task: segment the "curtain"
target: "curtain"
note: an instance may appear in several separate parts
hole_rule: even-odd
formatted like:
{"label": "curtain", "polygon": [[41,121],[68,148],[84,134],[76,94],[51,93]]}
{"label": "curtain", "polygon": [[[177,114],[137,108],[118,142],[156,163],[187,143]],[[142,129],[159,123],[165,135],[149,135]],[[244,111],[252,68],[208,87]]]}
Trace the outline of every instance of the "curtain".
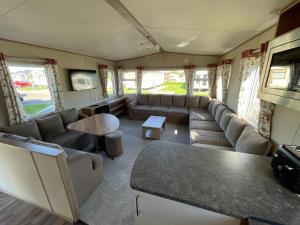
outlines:
{"label": "curtain", "polygon": [[242,118],[246,116],[248,104],[248,99],[251,92],[254,80],[253,81],[253,76],[255,76],[254,72],[258,69],[259,61],[253,54],[254,49],[250,49],[245,51],[242,53],[242,58],[240,64],[240,75],[239,79],[240,81],[239,94],[238,101],[237,114]]}
{"label": "curtain", "polygon": [[232,60],[233,59],[224,59],[226,60],[222,60],[217,67],[217,72],[216,87],[217,91],[216,96],[223,104],[226,104],[227,100],[228,91],[230,76],[231,76]]}
{"label": "curtain", "polygon": [[103,94],[104,98],[108,98],[107,83],[108,77],[107,70],[108,66],[106,65],[104,65],[100,64],[99,66],[100,80],[103,92]]}
{"label": "curtain", "polygon": [[46,76],[48,83],[49,90],[53,101],[54,107],[54,111],[56,112],[60,112],[64,110],[64,106],[63,101],[61,86],[59,80],[59,75],[58,71],[57,62],[56,61],[52,59],[48,59],[47,62],[44,67],[45,69]]}
{"label": "curtain", "polygon": [[119,68],[116,69],[117,74],[116,79],[117,77],[117,95],[122,96],[124,95],[123,82],[123,69],[119,67]]}
{"label": "curtain", "polygon": [[184,68],[184,72],[186,80],[186,91],[187,95],[191,96],[193,93],[194,80],[195,72],[195,67],[193,66],[185,66]]}
{"label": "curtain", "polygon": [[223,96],[222,92],[223,93],[222,77],[222,69],[223,67],[221,63],[219,64],[218,64],[216,72],[216,98],[221,101],[222,101]]}
{"label": "curtain", "polygon": [[0,81],[3,94],[8,114],[9,124],[12,125],[20,124],[24,122],[25,120],[25,114],[21,101],[15,88],[14,85],[13,81],[9,73],[9,71],[3,53],[0,53]]}
{"label": "curtain", "polygon": [[143,72],[143,68],[141,67],[137,67],[136,70],[136,74],[137,78],[136,76],[137,84],[137,90],[138,94],[141,94],[142,92],[142,86]]}
{"label": "curtain", "polygon": [[212,98],[216,98],[216,88],[217,72],[217,64],[208,64],[207,66],[208,74],[208,78],[209,92],[209,96]]}
{"label": "curtain", "polygon": [[[260,110],[259,115],[258,130],[261,135],[268,139],[272,138],[271,137],[272,119],[275,106],[273,103],[267,102],[263,100],[260,100]],[[265,59],[268,46],[268,42],[261,44],[260,64],[260,83],[262,82],[263,76],[262,72],[263,70],[263,66]]]}

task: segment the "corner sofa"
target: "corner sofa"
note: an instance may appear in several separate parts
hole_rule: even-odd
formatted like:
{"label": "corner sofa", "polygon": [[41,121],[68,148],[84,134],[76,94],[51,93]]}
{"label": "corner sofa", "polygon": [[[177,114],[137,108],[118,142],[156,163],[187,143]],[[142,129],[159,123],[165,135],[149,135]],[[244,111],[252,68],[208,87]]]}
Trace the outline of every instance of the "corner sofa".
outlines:
{"label": "corner sofa", "polygon": [[25,137],[32,137],[38,140],[57,144],[64,147],[68,148],[75,149],[87,152],[91,152],[95,147],[94,142],[91,135],[69,130],[66,128],[69,124],[82,118],[87,117],[83,114],[80,114],[77,110],[73,108],[59,113],[54,113],[47,116],[17,125],[2,127],[1,126],[0,131],[5,133],[14,134]]}
{"label": "corner sofa", "polygon": [[145,119],[151,115],[159,115],[167,117],[167,121],[178,122],[189,122],[190,144],[197,147],[241,152],[261,155],[267,155],[270,151],[272,147],[272,143],[259,134],[254,128],[245,121],[237,117],[232,111],[219,101],[205,96],[188,96],[166,95],[137,95],[136,98],[128,102],[128,114],[131,119]]}

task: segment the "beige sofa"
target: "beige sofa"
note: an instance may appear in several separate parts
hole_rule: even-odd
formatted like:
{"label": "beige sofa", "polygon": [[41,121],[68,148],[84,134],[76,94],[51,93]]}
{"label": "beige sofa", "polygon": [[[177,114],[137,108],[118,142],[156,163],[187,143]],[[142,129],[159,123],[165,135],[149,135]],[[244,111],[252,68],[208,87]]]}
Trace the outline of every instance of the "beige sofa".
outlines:
{"label": "beige sofa", "polygon": [[166,116],[168,121],[181,122],[189,122],[190,144],[198,147],[202,147],[214,149],[227,150],[248,153],[252,154],[267,155],[270,151],[272,147],[272,143],[263,137],[251,126],[244,121],[240,119],[229,109],[218,100],[203,96],[187,96],[165,95],[138,95],[135,100],[129,101],[128,106],[128,113],[131,119],[145,119],[151,115],[159,115]]}

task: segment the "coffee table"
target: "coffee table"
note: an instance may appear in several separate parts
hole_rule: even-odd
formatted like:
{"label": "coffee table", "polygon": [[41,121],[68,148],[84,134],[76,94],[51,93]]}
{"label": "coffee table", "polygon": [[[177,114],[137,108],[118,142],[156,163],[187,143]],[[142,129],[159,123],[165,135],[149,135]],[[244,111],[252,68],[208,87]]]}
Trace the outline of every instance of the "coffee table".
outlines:
{"label": "coffee table", "polygon": [[159,140],[161,136],[161,133],[164,131],[166,123],[166,117],[160,116],[150,116],[144,123],[142,126],[143,132],[143,138],[154,139]]}

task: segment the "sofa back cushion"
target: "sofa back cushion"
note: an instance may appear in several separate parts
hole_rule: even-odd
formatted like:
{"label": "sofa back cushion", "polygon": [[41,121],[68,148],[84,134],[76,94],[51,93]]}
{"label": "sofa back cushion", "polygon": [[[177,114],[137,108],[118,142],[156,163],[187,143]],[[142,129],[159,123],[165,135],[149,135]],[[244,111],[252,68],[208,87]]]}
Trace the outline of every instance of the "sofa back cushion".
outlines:
{"label": "sofa back cushion", "polygon": [[49,116],[39,119],[36,120],[38,126],[43,140],[48,140],[63,133],[65,133],[65,129],[61,118],[58,114],[54,114],[50,116]]}
{"label": "sofa back cushion", "polygon": [[212,115],[212,108],[216,100],[217,99],[212,99],[209,104],[208,106],[208,110]]}
{"label": "sofa back cushion", "polygon": [[217,107],[221,104],[223,104],[218,100],[217,100],[213,103],[212,108],[212,112],[211,113],[214,118],[216,113]]}
{"label": "sofa back cushion", "polygon": [[148,105],[149,103],[149,95],[147,94],[138,94],[137,99],[137,103],[140,105]]}
{"label": "sofa back cushion", "polygon": [[159,95],[149,95],[149,105],[153,105],[158,106],[160,105],[160,103],[161,99],[160,101],[161,96]]}
{"label": "sofa back cushion", "polygon": [[267,155],[271,149],[272,145],[272,143],[268,140],[255,131],[251,126],[246,126],[239,138],[236,144],[235,149],[237,152],[242,152],[252,154],[263,155]]}
{"label": "sofa back cushion", "polygon": [[206,96],[201,96],[200,99],[199,107],[204,109],[208,109],[208,106],[210,102],[211,98]]}
{"label": "sofa back cushion", "polygon": [[185,96],[175,95],[173,97],[173,106],[178,107],[184,107],[185,105],[186,98]]}
{"label": "sofa back cushion", "polygon": [[246,125],[246,123],[238,118],[239,117],[233,116],[230,121],[226,129],[225,134],[226,137],[230,143],[234,146],[236,145],[237,141],[244,129]]}
{"label": "sofa back cushion", "polygon": [[77,121],[79,117],[78,110],[74,108],[70,109],[60,112],[60,115],[63,122],[64,126],[66,126],[71,123]]}
{"label": "sofa back cushion", "polygon": [[185,106],[188,107],[199,107],[200,97],[201,96],[186,96],[186,101]]}
{"label": "sofa back cushion", "polygon": [[216,117],[214,117],[217,122],[219,123],[219,122],[221,118],[222,114],[226,107],[222,104],[219,104],[216,111],[215,116]]}
{"label": "sofa back cushion", "polygon": [[42,137],[36,122],[33,120],[22,124],[16,125],[8,126],[1,128],[2,131],[6,133],[19,135],[20,136],[27,137],[31,137],[40,140],[42,140]]}
{"label": "sofa back cushion", "polygon": [[224,109],[219,122],[219,125],[222,129],[224,131],[226,130],[229,123],[233,115],[234,114],[227,109]]}
{"label": "sofa back cushion", "polygon": [[172,100],[172,95],[161,95],[161,105],[164,106],[172,106],[173,105]]}

